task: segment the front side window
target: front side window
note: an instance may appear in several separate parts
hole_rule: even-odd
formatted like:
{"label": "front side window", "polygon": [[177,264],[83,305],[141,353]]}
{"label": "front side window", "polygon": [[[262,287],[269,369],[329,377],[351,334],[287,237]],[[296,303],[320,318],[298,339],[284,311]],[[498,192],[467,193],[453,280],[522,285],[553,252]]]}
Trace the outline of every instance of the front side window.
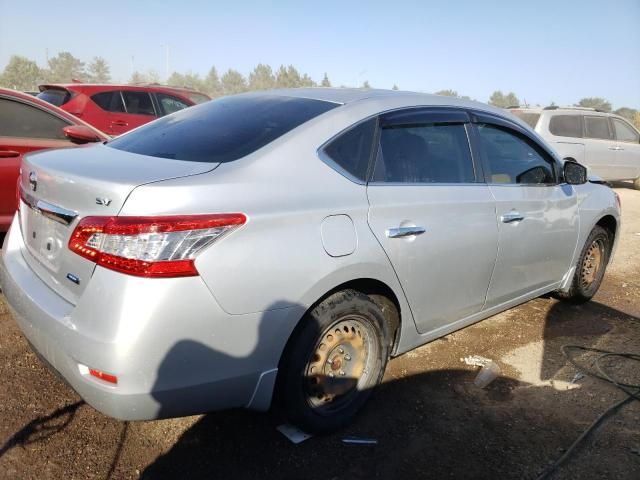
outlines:
{"label": "front side window", "polygon": [[147,124],[108,143],[110,147],[129,152],[155,157],[198,162],[229,162],[243,157],[252,153],[313,118],[339,106],[339,104],[318,100],[274,95],[246,95],[248,96],[225,97],[180,111]]}
{"label": "front side window", "polygon": [[549,129],[550,133],[556,136],[579,138],[583,137],[582,132],[581,115],[568,115],[553,115],[550,120],[549,125]]}
{"label": "front side window", "polygon": [[584,115],[585,127],[585,135],[587,138],[602,139],[613,139],[612,133],[609,128],[609,123],[607,117],[601,116],[588,116]]}
{"label": "front side window", "polygon": [[509,129],[489,124],[477,124],[480,152],[485,168],[485,175],[489,183],[500,184],[550,184],[555,183],[555,170],[553,166],[554,162],[551,157],[532,141],[516,132]]}
{"label": "front side window", "polygon": [[123,91],[122,94],[124,100],[126,111],[127,113],[132,114],[155,116],[155,113],[150,95],[146,92],[130,91]]}
{"label": "front side window", "polygon": [[173,96],[161,93],[157,93],[156,96],[160,105],[163,115],[167,115],[183,109],[189,106],[184,102],[178,98]]}
{"label": "front side window", "polygon": [[124,113],[125,111],[124,105],[119,91],[110,91],[108,92],[103,92],[95,94],[91,97],[92,101],[98,105],[102,110],[110,112],[119,113]]}
{"label": "front side window", "polygon": [[464,124],[435,124],[390,126],[382,128],[380,138],[380,148],[374,171],[373,181],[395,183],[471,183],[475,181],[473,163]]}
{"label": "front side window", "polygon": [[364,122],[354,127],[342,134],[328,145],[324,149],[325,154],[329,157],[342,169],[360,181],[366,181],[373,143],[376,125],[376,120],[372,119]]}
{"label": "front side window", "polygon": [[7,99],[0,98],[0,136],[7,137],[29,138],[65,140],[66,138],[63,132],[63,128],[71,124],[51,114],[32,106],[19,102]]}
{"label": "front side window", "polygon": [[619,141],[637,143],[640,141],[638,132],[625,122],[621,120],[613,118],[613,122],[614,126],[616,135],[616,139]]}

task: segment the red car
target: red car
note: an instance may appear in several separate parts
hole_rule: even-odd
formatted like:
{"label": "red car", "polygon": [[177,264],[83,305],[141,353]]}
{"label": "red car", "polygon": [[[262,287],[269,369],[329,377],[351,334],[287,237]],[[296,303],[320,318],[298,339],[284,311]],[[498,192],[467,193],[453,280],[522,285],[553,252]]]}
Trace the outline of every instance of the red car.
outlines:
{"label": "red car", "polygon": [[193,105],[210,100],[206,95],[190,89],[163,86],[154,84],[134,85],[92,84],[72,83],[70,84],[48,84],[39,86],[40,92],[37,97],[61,108],[84,120],[95,127],[111,135],[119,135],[155,119]]}
{"label": "red car", "polygon": [[10,225],[16,206],[16,184],[19,173],[22,154],[41,149],[73,147],[81,144],[108,140],[108,136],[74,116],[46,102],[25,93],[0,88],[0,233],[6,231]]}

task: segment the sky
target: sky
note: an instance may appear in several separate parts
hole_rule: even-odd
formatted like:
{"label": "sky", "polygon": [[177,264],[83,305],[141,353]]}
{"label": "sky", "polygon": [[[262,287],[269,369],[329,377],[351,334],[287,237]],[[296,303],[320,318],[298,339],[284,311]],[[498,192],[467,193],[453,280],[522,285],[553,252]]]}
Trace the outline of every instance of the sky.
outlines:
{"label": "sky", "polygon": [[374,87],[430,92],[450,88],[485,103],[494,90],[515,91],[522,103],[571,105],[584,97],[603,96],[617,108],[624,106],[640,109],[640,0],[430,1],[347,1],[269,1],[113,0],[108,2],[66,0],[62,2],[19,0],[0,0],[0,70],[14,54],[34,59],[42,68],[58,51],[68,51],[85,62],[98,55],[108,60],[114,81],[127,81],[133,71],[155,70],[165,80],[167,45],[170,71],[205,74],[213,64],[220,74],[232,67],[247,76],[257,63],[293,65],[319,82],[326,71],[333,85],[359,86],[366,80]]}

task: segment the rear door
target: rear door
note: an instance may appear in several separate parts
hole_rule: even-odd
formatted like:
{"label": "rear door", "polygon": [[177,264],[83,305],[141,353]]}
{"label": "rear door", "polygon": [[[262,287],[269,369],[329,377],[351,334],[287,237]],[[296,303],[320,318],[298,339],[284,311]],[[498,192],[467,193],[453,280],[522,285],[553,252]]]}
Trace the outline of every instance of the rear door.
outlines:
{"label": "rear door", "polygon": [[640,177],[640,135],[633,127],[623,120],[615,118],[611,118],[616,138],[615,151],[615,166],[620,169],[621,179],[635,179]]}
{"label": "rear door", "polygon": [[380,120],[378,153],[372,178],[366,187],[370,205],[369,218],[370,227],[391,261],[411,306],[418,330],[423,333],[432,331],[480,311],[484,303],[497,251],[497,230],[494,201],[487,185],[479,182],[468,141],[469,117],[465,111],[453,109],[409,109],[385,115]]}
{"label": "rear door", "polygon": [[561,280],[570,267],[578,236],[577,196],[572,186],[559,183],[559,166],[550,153],[527,134],[524,129],[491,115],[474,114],[474,143],[477,156],[481,159],[486,180],[496,203],[496,217],[499,233],[498,257],[487,295],[486,308],[490,308],[546,287]]}
{"label": "rear door", "polygon": [[131,91],[125,90],[121,92],[124,103],[126,114],[113,114],[112,127],[115,135],[121,134],[147,123],[157,118],[157,114],[155,110],[151,96],[148,92],[142,91]]}
{"label": "rear door", "polygon": [[69,147],[74,145],[64,135],[62,129],[70,124],[67,121],[37,107],[12,98],[0,97],[0,231],[6,230],[16,209],[16,184],[23,154],[39,149]]}
{"label": "rear door", "polygon": [[615,143],[613,133],[607,117],[600,115],[584,115],[585,157],[585,164],[596,174],[606,180],[616,180],[621,178],[621,172],[615,165]]}

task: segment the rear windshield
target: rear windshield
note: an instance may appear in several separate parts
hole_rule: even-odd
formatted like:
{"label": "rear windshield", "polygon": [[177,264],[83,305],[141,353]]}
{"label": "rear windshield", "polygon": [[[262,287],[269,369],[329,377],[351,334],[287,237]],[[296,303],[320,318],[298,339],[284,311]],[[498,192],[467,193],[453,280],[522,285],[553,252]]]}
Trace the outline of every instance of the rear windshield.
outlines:
{"label": "rear windshield", "polygon": [[106,145],[120,150],[149,156],[189,161],[218,163],[232,161],[243,157],[259,149],[298,126],[319,115],[338,106],[338,104],[317,100],[293,97],[261,95],[250,96],[226,97],[183,110],[162,118],[111,141]]}
{"label": "rear windshield", "polygon": [[71,99],[71,95],[67,90],[59,89],[46,89],[38,94],[37,97],[38,98],[56,106],[62,106]]}
{"label": "rear windshield", "polygon": [[203,94],[192,92],[188,92],[185,94],[194,104],[198,104],[206,102],[212,99],[209,98],[209,97]]}
{"label": "rear windshield", "polygon": [[531,127],[535,129],[536,126],[540,117],[540,113],[536,113],[526,112],[519,110],[511,110],[511,113],[517,116]]}

